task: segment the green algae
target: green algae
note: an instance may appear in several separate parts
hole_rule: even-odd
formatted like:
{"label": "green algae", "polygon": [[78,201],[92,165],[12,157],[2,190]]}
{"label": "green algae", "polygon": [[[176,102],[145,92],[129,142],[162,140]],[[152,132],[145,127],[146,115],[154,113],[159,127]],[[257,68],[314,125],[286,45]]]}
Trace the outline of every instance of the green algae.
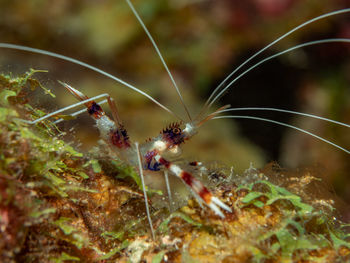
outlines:
{"label": "green algae", "polygon": [[[25,93],[40,87],[44,89],[45,93],[55,97],[49,90],[44,88],[39,82],[32,78],[33,74],[43,71],[30,70],[22,76],[14,77],[7,75],[1,75],[0,127],[1,129],[0,178],[12,179],[1,187],[1,212],[6,216],[2,216],[1,224],[8,224],[3,226],[9,233],[8,238],[16,244],[10,252],[5,251],[3,246],[0,247],[4,260],[18,260],[30,254],[28,261],[40,258],[44,261],[63,262],[67,260],[79,260],[78,256],[72,254],[72,250],[93,249],[97,246],[90,243],[89,232],[81,217],[83,213],[75,207],[87,203],[90,195],[97,195],[102,192],[87,184],[94,184],[89,179],[89,175],[98,176],[99,173],[103,173],[96,160],[86,158],[83,153],[77,151],[69,144],[59,138],[60,132],[57,127],[48,121],[31,126],[20,120],[23,119],[35,119],[44,115],[44,111],[33,108],[24,99]],[[49,252],[44,249],[36,254],[30,253],[34,246],[35,242],[53,242],[54,251]],[[12,222],[6,217],[13,209],[21,214],[21,220],[11,217]],[[12,234],[10,225],[15,226],[19,223],[23,226],[15,228],[19,234]],[[36,240],[31,245],[29,239],[37,230]],[[60,249],[60,242],[65,242],[69,249]],[[104,254],[107,247],[103,246],[96,250]],[[18,194],[18,189],[24,189],[30,193]],[[93,233],[99,236],[99,228]],[[12,199],[16,196],[18,200],[14,203]],[[73,216],[68,210],[75,210]],[[75,216],[80,212],[80,217]],[[81,258],[86,258],[78,253]],[[46,254],[42,258],[42,253]]]}
{"label": "green algae", "polygon": [[50,260],[52,260],[54,262],[58,263],[62,263],[68,261],[79,261],[81,260],[77,257],[71,256],[63,252],[62,252],[61,256],[57,258],[50,258]]}

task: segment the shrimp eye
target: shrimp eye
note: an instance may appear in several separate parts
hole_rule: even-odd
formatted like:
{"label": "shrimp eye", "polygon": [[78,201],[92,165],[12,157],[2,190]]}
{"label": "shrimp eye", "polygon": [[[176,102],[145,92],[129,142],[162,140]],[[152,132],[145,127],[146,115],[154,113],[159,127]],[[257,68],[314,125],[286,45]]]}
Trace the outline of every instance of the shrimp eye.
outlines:
{"label": "shrimp eye", "polygon": [[174,134],[177,135],[181,133],[181,129],[177,128],[174,128],[173,131]]}
{"label": "shrimp eye", "polygon": [[182,130],[179,123],[175,123],[168,126],[168,127],[161,132],[163,136],[164,139],[172,145],[176,145],[180,144],[184,141],[184,137],[182,134]]}

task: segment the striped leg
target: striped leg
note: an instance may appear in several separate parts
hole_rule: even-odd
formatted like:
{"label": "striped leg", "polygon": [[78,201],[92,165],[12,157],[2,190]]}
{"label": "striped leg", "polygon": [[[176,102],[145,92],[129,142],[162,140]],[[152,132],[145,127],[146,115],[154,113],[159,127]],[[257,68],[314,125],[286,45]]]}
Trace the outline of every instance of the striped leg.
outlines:
{"label": "striped leg", "polygon": [[[86,113],[86,109],[84,107],[84,109],[76,111],[72,113],[68,114],[68,116],[75,117],[83,113]],[[65,120],[62,118],[60,119],[59,119],[55,121],[54,120],[54,124],[57,124]],[[103,100],[97,103],[100,105],[101,105],[105,103],[107,103],[108,100],[107,99]],[[91,99],[93,99],[92,97]]]}
{"label": "striped leg", "polygon": [[[99,104],[89,98],[81,92],[67,84],[62,82],[58,82],[61,84],[75,97],[82,103],[87,107],[87,111],[92,118],[96,121],[96,126],[99,130],[102,138],[110,145],[120,150],[126,149],[130,147],[129,137],[126,130],[122,124],[118,114],[116,106],[114,100],[107,94],[106,98],[109,105],[112,111],[113,121],[107,116]],[[78,114],[79,112],[75,113]]]}
{"label": "striped leg", "polygon": [[171,172],[183,180],[183,182],[187,184],[192,190],[195,196],[195,197],[199,197],[200,203],[204,203],[215,212],[215,213],[222,218],[225,218],[224,214],[220,211],[219,207],[229,212],[232,212],[231,208],[229,207],[212,194],[203,184],[189,173],[185,171],[179,166],[164,159],[161,155],[157,154],[154,158],[159,163],[163,165]]}
{"label": "striped leg", "polygon": [[[59,113],[72,108],[80,105],[84,104],[88,109],[89,114],[92,109],[90,108],[92,107],[98,107],[103,104],[107,102],[109,104],[115,124],[118,126],[122,125],[121,121],[119,117],[116,105],[114,99],[110,97],[110,95],[106,93],[90,98],[66,83],[59,81],[58,81],[61,85],[67,89],[73,96],[77,98],[80,102],[64,108],[58,111],[52,113],[45,116],[44,115],[45,119],[51,116],[56,115]],[[73,117],[74,117],[84,112],[86,112],[86,109],[84,109],[68,114]],[[101,101],[97,104],[95,100],[101,98],[105,98],[107,99]],[[58,123],[64,120],[62,119],[58,119],[60,120],[55,121],[55,123]],[[104,113],[101,108],[101,114],[104,115]],[[34,121],[38,123],[38,120]]]}
{"label": "striped leg", "polygon": [[[63,112],[74,108],[89,102],[110,96],[108,94],[104,93],[91,98],[86,99],[69,106],[65,107],[53,112],[46,115],[37,119],[32,121],[20,119],[20,120],[24,122],[32,125],[47,119],[54,117]],[[69,114],[69,115],[74,117],[84,112],[86,112],[86,109]],[[64,120],[62,119],[59,119],[53,123],[58,123]],[[101,104],[106,102],[107,101],[102,101]]]}

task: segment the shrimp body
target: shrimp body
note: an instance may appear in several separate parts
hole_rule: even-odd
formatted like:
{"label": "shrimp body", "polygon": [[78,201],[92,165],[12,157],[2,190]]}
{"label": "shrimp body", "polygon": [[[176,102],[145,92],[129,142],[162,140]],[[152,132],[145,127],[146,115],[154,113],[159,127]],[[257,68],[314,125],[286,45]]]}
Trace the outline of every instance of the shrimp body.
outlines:
{"label": "shrimp body", "polygon": [[[173,123],[166,128],[157,136],[140,145],[141,161],[142,170],[155,171],[166,170],[178,177],[191,189],[199,202],[205,204],[219,216],[225,218],[224,214],[220,211],[219,207],[229,212],[232,212],[231,208],[222,202],[217,198],[197,179],[191,174],[172,162],[171,158],[177,157],[181,152],[181,144],[188,140],[197,133],[197,126],[202,123],[192,122],[184,125],[182,129],[180,123]],[[111,120],[105,113],[100,105],[94,101],[88,101],[85,105],[89,114],[95,121],[101,137],[120,158],[127,161],[130,165],[137,167],[137,159],[135,158],[138,154],[129,137],[126,130],[119,119]],[[61,83],[68,91],[81,101],[90,100],[87,96],[69,85],[65,83]],[[117,109],[114,104],[110,101],[111,108]],[[117,116],[116,111],[114,116]]]}

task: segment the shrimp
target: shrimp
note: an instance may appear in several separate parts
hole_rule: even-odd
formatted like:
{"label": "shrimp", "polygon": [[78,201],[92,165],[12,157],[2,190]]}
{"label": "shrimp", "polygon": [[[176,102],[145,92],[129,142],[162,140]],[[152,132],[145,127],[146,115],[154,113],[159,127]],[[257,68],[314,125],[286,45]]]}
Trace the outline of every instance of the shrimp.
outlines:
{"label": "shrimp", "polygon": [[[148,36],[170,78],[171,82],[184,109],[187,120],[185,121],[174,112],[145,92],[118,78],[95,67],[72,58],[51,52],[19,45],[4,43],[0,43],[0,48],[12,49],[32,52],[63,59],[88,68],[112,79],[146,97],[176,118],[179,121],[169,125],[158,135],[145,142],[140,144],[131,140],[119,114],[115,103],[109,94],[105,93],[90,98],[79,90],[64,82],[60,82],[66,90],[77,98],[80,102],[53,112],[34,121],[26,121],[29,123],[34,124],[63,112],[81,105],[85,105],[89,114],[95,121],[101,137],[113,150],[119,158],[137,168],[143,182],[143,171],[164,171],[166,176],[168,172],[179,178],[189,187],[199,203],[207,206],[217,215],[222,218],[226,217],[223,211],[227,213],[232,212],[230,206],[219,199],[202,183],[180,165],[172,161],[181,154],[181,147],[184,142],[190,140],[206,122],[222,118],[239,118],[259,120],[276,124],[300,131],[335,147],[349,155],[350,151],[329,140],[305,130],[289,124],[265,118],[245,115],[227,115],[227,112],[251,110],[275,111],[303,116],[333,123],[349,128],[350,125],[327,118],[300,112],[269,107],[261,108],[254,107],[238,108],[233,108],[229,105],[221,106],[210,112],[211,109],[223,95],[227,91],[241,78],[260,65],[274,58],[301,48],[318,44],[331,43],[350,43],[350,39],[342,38],[330,38],[307,42],[291,47],[257,62],[238,75],[236,73],[248,63],[267,49],[296,31],[312,23],[334,16],[349,13],[350,9],[342,9],[337,11],[326,13],[295,27],[253,55],[228,75],[214,90],[209,97],[197,116],[193,117],[186,105],[183,96],[158,47],[130,0],[126,0],[132,11]],[[108,117],[100,105],[106,102],[109,104],[112,112],[113,120]],[[150,218],[146,192],[143,186],[145,199],[146,209],[152,234],[154,236],[152,223]],[[76,116],[84,111],[77,111],[71,115]],[[96,101],[100,99],[106,99],[100,102]]]}

